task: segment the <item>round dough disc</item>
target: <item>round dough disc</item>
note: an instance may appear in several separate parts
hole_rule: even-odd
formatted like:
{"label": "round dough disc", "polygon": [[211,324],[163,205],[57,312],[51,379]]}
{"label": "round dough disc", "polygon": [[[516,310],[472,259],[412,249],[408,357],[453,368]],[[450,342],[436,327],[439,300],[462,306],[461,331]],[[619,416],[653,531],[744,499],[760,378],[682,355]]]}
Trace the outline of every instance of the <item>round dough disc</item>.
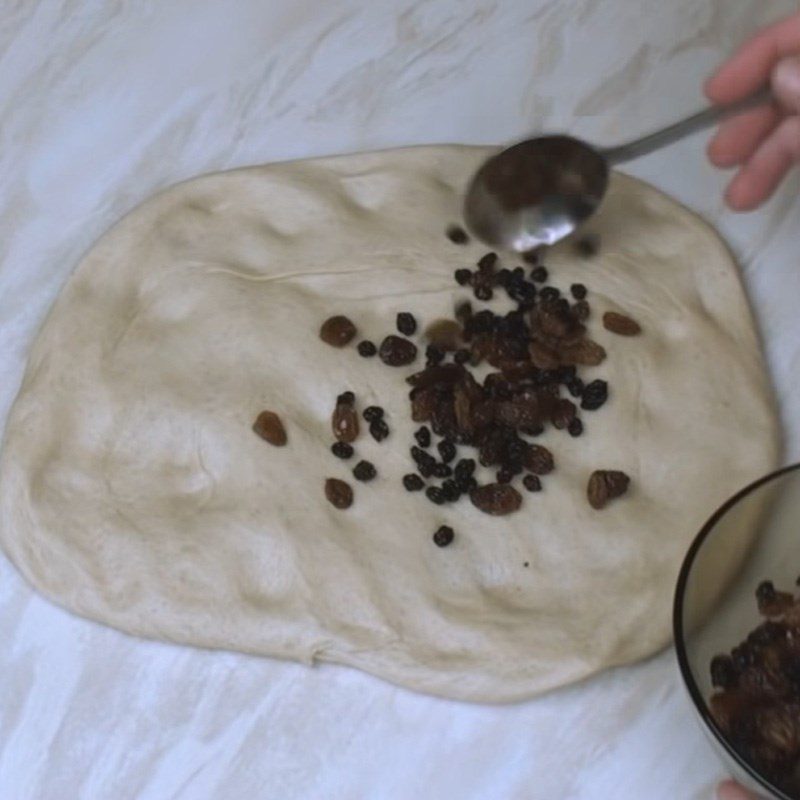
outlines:
{"label": "round dough disc", "polygon": [[[574,281],[588,285],[592,307],[589,334],[609,351],[605,363],[582,374],[609,380],[611,396],[604,408],[583,414],[587,430],[579,439],[551,429],[539,440],[554,452],[558,467],[516,513],[499,519],[482,514],[467,500],[441,507],[403,489],[413,431],[405,378],[415,367],[391,368],[355,352],[358,339],[378,341],[393,331],[397,311],[412,311],[421,325],[453,314],[454,303],[467,294],[452,280],[455,268],[474,265],[486,248],[451,244],[443,231],[458,218],[462,187],[489,149],[435,146],[280,164],[205,176],[171,188],[135,209],[96,244],[71,276],[38,336],[8,425],[0,475],[0,539],[23,575],[45,595],[76,613],[143,637],[294,659],[348,664],[416,690],[477,701],[510,701],[582,678],[602,668],[643,657],[668,643],[671,596],[679,564],[698,527],[723,499],[777,463],[777,420],[753,322],[732,257],[710,227],[677,203],[635,179],[615,174],[608,198],[589,228],[601,236],[601,253],[587,260],[566,242],[547,255],[552,283],[566,291]],[[361,406],[384,406],[392,435],[380,445],[364,432],[356,444],[357,457],[372,460],[380,474],[368,485],[352,480],[350,463],[332,457],[330,416],[336,396],[349,388]],[[594,469],[621,469],[631,477],[630,493],[597,512],[586,502],[586,481]],[[358,325],[360,337],[341,350],[318,339],[320,323],[333,314],[346,314]],[[287,447],[272,447],[250,429],[264,408],[279,413],[288,432]],[[356,498],[350,510],[336,510],[323,496],[326,477],[350,479]],[[637,337],[614,336],[599,321],[607,309],[634,316],[644,331]],[[430,537],[445,522],[457,531],[453,545],[438,549]]]}

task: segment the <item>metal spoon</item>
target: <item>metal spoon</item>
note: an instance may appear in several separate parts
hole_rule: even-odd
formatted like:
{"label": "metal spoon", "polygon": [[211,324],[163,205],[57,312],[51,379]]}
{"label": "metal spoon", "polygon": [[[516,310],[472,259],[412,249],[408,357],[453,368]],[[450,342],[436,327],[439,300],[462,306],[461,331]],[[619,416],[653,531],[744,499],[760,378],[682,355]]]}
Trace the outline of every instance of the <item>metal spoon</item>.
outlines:
{"label": "metal spoon", "polygon": [[682,121],[629,143],[603,150],[568,135],[541,136],[513,145],[486,161],[473,177],[468,189],[464,205],[464,219],[471,232],[490,246],[524,253],[540,245],[551,245],[570,234],[596,210],[605,195],[611,167],[650,153],[751,107],[773,101],[770,88],[765,88],[746,99],[731,105],[710,107]]}

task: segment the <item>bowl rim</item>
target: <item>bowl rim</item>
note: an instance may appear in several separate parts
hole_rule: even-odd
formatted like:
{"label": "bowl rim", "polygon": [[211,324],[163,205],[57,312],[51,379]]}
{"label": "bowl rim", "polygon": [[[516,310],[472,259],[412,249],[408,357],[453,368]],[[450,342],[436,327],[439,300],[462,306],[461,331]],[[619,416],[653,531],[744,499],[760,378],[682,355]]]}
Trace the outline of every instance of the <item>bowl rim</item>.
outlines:
{"label": "bowl rim", "polygon": [[676,586],[673,605],[673,633],[675,649],[680,672],[691,699],[705,726],[738,766],[759,785],[783,800],[794,800],[755,770],[732,746],[715,722],[692,674],[686,650],[683,626],[683,613],[686,588],[696,557],[710,533],[725,514],[747,496],[761,487],[790,473],[800,470],[800,461],[774,471],[750,483],[733,495],[718,508],[704,524],[690,546],[682,563]]}

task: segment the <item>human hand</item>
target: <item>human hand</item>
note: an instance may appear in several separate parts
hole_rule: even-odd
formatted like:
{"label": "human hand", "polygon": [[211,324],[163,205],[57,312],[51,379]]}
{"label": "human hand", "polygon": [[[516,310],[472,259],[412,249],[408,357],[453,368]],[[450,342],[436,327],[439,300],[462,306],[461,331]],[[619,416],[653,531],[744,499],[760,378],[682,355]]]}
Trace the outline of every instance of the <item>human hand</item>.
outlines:
{"label": "human hand", "polygon": [[732,781],[723,781],[717,788],[717,794],[718,800],[757,800],[756,796],[751,793]]}
{"label": "human hand", "polygon": [[[763,30],[738,50],[712,77],[705,86],[706,94],[714,103],[727,104],[745,98],[770,81],[777,101],[774,105],[754,109],[725,122],[710,143],[708,151],[711,162],[722,168],[740,167],[727,189],[725,199],[731,208],[738,211],[752,210],[770,197],[794,163],[800,162],[800,12]],[[730,800],[739,800],[733,794]]]}

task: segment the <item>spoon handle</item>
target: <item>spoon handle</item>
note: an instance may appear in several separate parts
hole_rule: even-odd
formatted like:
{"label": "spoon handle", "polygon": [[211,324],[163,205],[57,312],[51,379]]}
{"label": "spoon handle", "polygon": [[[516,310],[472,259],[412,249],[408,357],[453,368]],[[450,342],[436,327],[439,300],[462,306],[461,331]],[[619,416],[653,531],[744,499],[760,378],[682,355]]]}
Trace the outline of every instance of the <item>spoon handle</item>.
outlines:
{"label": "spoon handle", "polygon": [[629,161],[650,153],[694,133],[714,125],[725,118],[738,114],[747,109],[773,101],[773,95],[769,87],[765,87],[754,94],[736,103],[719,106],[712,106],[679,122],[629,143],[601,150],[602,154],[612,166]]}

